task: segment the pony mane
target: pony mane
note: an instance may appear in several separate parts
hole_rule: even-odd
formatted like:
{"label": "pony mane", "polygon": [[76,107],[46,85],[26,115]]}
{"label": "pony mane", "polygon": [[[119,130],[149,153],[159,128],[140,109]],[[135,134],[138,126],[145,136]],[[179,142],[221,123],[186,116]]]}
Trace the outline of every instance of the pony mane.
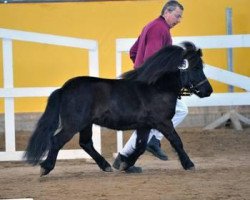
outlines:
{"label": "pony mane", "polygon": [[178,66],[182,65],[183,59],[183,52],[185,51],[182,47],[175,45],[171,45],[173,46],[166,46],[164,47],[154,54],[149,58],[138,68],[127,72],[121,75],[121,78],[126,79],[143,82],[149,84],[153,84],[157,82],[160,78],[167,74],[171,73],[175,73],[179,71]]}

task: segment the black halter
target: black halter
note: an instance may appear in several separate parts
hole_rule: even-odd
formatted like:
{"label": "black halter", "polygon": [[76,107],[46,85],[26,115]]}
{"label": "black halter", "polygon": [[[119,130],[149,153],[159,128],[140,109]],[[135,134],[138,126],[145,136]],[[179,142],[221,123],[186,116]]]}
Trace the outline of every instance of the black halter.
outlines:
{"label": "black halter", "polygon": [[200,92],[198,88],[198,86],[202,85],[203,84],[209,80],[206,79],[199,82],[199,83],[194,86],[191,84],[189,90],[190,88],[190,90],[193,94],[194,92],[199,93]]}

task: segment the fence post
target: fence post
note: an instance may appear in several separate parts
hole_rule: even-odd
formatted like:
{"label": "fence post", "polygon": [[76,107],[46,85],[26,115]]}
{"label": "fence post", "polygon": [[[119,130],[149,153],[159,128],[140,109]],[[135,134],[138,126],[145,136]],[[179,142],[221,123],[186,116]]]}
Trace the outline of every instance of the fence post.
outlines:
{"label": "fence post", "polygon": [[[98,49],[98,45],[96,41],[96,47],[93,49],[89,50],[89,75],[95,77],[99,77],[99,60]],[[101,153],[101,127],[97,125],[93,124],[92,129],[93,133],[93,137],[94,145],[98,152]]]}
{"label": "fence post", "polygon": [[[122,73],[122,54],[119,50],[118,53],[116,50],[116,78],[118,78]],[[123,131],[117,131],[117,153],[122,150],[123,146]],[[116,49],[118,49],[117,47],[116,45]],[[116,157],[115,153],[114,156],[115,157]],[[117,46],[117,41],[116,44]]]}
{"label": "fence post", "polygon": [[[7,97],[5,98],[4,99],[5,119],[5,144],[6,144],[5,148],[6,152],[14,152],[15,150],[15,127],[14,106],[14,98],[12,97]],[[4,88],[13,88],[13,63],[12,44],[12,40],[10,39],[3,39],[2,43],[3,49],[3,70],[4,84]]]}

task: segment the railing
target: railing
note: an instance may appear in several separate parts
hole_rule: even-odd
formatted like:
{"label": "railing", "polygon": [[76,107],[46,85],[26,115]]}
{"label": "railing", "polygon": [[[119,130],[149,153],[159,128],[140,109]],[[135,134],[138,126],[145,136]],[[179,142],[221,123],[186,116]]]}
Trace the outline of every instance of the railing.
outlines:
{"label": "railing", "polygon": [[[76,38],[59,36],[55,35],[28,32],[15,30],[3,29],[0,28],[0,38],[2,39],[3,55],[3,88],[0,88],[0,97],[4,98],[5,120],[5,151],[0,153],[0,161],[13,160],[22,160],[23,151],[16,151],[15,136],[15,119],[14,102],[14,98],[23,97],[40,97],[49,96],[57,87],[35,87],[15,88],[13,81],[13,51],[12,44],[14,40],[54,45],[58,45],[83,49],[88,49],[89,67],[89,75],[98,77],[99,75],[98,43],[93,40],[82,39]],[[80,150],[61,150],[58,156],[58,158],[68,159],[81,158],[85,157],[90,158],[82,149]],[[101,152],[101,144],[100,127],[95,125],[94,124],[93,129],[94,134],[93,135],[94,144],[97,151]]]}
{"label": "railing", "polygon": [[[13,40],[18,40],[30,42],[34,42],[53,45],[59,45],[78,48],[81,48],[89,50],[89,76],[99,76],[98,49],[98,45],[96,41],[67,37],[45,34],[27,32],[14,30],[0,29],[0,38],[2,38],[3,52],[3,65],[4,87],[0,89],[0,98],[4,98],[5,120],[5,151],[0,153],[0,161],[11,160],[21,160],[24,151],[16,151],[15,138],[15,123],[14,98],[23,97],[40,97],[49,96],[51,92],[58,88],[52,87],[15,88],[13,82],[13,53],[12,44]],[[246,92],[224,93],[220,93],[212,94],[211,97],[205,99],[201,99],[195,96],[183,98],[189,107],[216,106],[250,105],[250,78],[245,76],[217,68],[206,64],[205,73],[207,77],[224,83],[239,87],[247,91]],[[192,41],[198,46],[204,49],[233,48],[250,47],[250,35],[232,35],[228,36],[210,36],[188,37],[174,37],[174,43],[178,43],[185,40]],[[119,76],[122,72],[122,60],[121,58],[122,52],[128,52],[135,40],[136,39],[116,39],[116,75]],[[89,157],[83,150],[62,150],[59,154],[58,158],[71,159]],[[93,136],[95,148],[101,153],[101,146],[100,127],[95,125],[93,127],[94,136]],[[117,151],[121,150],[123,146],[123,136],[121,131],[118,131],[117,136]],[[240,119],[248,124],[250,120],[243,117]]]}
{"label": "railing", "polygon": [[[250,105],[250,78],[246,76],[241,75],[206,64],[205,71],[206,76],[211,79],[244,89],[247,92],[221,93],[214,93],[208,98],[201,99],[193,95],[190,97],[183,97],[184,100],[188,107],[194,107],[217,106],[227,106]],[[250,34],[245,35],[221,35],[209,36],[175,37],[173,39],[173,43],[177,44],[183,41],[191,41],[199,47],[203,49],[211,49],[234,48],[245,48],[250,47]],[[119,76],[122,72],[122,52],[129,52],[130,47],[133,45],[136,39],[128,38],[121,39],[116,39],[116,75]],[[118,131],[117,136],[117,153],[121,150],[123,146],[123,135],[122,131]],[[206,127],[209,129],[215,127],[219,123],[224,121],[231,116],[235,112],[231,112],[233,113],[227,114],[217,121]],[[236,116],[233,118],[237,117],[242,121],[246,123],[250,124],[250,120],[236,113]],[[241,129],[240,123],[235,122],[238,129]]]}

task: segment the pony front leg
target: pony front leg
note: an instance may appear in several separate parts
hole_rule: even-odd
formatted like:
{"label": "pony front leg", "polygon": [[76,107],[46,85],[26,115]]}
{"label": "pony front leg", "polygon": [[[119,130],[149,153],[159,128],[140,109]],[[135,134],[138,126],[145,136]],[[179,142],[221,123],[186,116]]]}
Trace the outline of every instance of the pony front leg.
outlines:
{"label": "pony front leg", "polygon": [[191,161],[189,157],[185,151],[183,147],[183,143],[182,143],[181,139],[174,128],[171,121],[170,121],[168,125],[169,126],[164,126],[164,128],[162,127],[158,129],[169,141],[172,147],[174,148],[178,155],[181,163],[184,169],[187,170],[193,170],[194,168],[194,163]]}
{"label": "pony front leg", "polygon": [[182,165],[185,170],[191,170],[195,169],[194,163],[191,161],[189,157],[185,151],[183,147],[183,144],[179,136],[175,130],[173,130],[172,134],[170,134],[169,138],[170,138],[169,140],[172,146],[176,151],[178,154],[180,161]]}

